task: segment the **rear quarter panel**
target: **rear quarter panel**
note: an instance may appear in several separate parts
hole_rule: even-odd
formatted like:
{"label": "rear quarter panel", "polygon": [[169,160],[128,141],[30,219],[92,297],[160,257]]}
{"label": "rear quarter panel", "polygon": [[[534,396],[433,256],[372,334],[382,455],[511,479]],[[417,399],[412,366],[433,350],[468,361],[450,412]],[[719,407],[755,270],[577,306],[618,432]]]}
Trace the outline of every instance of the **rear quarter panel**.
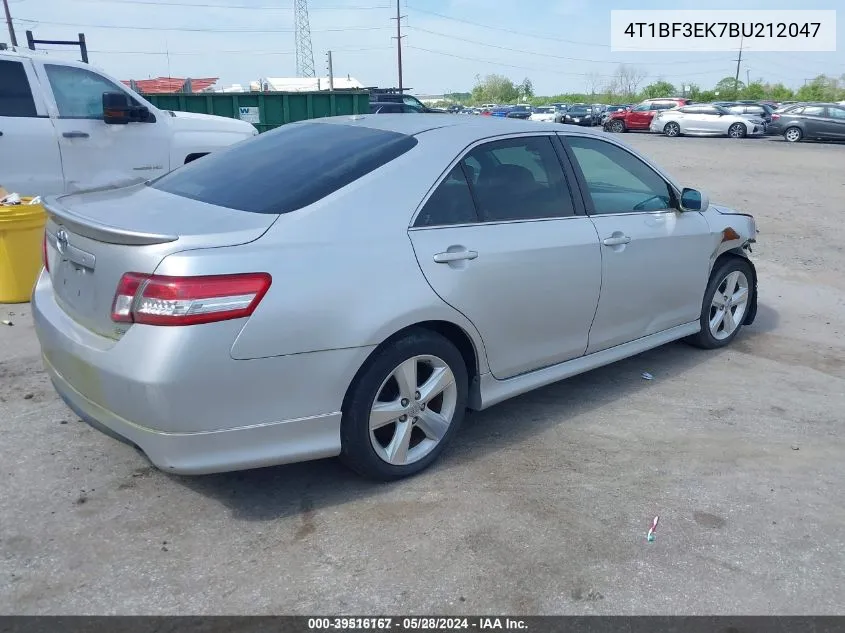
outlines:
{"label": "rear quarter panel", "polygon": [[476,348],[480,372],[486,371],[482,341],[470,322],[435,294],[421,273],[406,230],[417,206],[451,159],[453,143],[447,142],[439,150],[422,152],[419,146],[386,166],[310,206],[281,216],[269,231],[258,241],[237,247],[181,252],[167,257],[156,272],[160,274],[219,274],[237,272],[269,272],[273,279],[271,288],[232,345],[231,356],[236,359],[254,359],[317,351],[378,345],[401,329],[423,321],[442,320],[456,324],[470,336]]}

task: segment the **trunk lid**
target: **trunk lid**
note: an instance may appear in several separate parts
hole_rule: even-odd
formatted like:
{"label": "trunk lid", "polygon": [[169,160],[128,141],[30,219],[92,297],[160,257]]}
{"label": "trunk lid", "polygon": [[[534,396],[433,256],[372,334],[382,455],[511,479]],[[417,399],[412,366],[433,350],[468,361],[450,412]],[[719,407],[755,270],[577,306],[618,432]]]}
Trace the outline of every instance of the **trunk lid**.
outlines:
{"label": "trunk lid", "polygon": [[164,257],[179,251],[237,245],[256,240],[268,230],[279,215],[251,213],[216,206],[157,190],[145,185],[76,194],[48,200],[45,205],[48,215],[46,234],[49,268],[57,303],[74,319],[89,330],[111,338],[120,338],[130,325],[114,323],[111,318],[112,302],[120,279],[125,272],[153,273]]}

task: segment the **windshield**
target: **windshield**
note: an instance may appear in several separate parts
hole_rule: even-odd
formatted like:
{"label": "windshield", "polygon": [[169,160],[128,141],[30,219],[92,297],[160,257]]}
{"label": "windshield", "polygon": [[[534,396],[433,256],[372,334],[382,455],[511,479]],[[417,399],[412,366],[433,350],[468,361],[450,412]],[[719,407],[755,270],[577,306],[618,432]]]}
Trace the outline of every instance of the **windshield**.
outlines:
{"label": "windshield", "polygon": [[582,106],[575,106],[569,109],[570,114],[571,113],[582,113],[582,114],[590,112],[590,108],[589,108]]}
{"label": "windshield", "polygon": [[555,108],[553,107],[539,107],[535,108],[535,113],[553,113],[555,112]]}

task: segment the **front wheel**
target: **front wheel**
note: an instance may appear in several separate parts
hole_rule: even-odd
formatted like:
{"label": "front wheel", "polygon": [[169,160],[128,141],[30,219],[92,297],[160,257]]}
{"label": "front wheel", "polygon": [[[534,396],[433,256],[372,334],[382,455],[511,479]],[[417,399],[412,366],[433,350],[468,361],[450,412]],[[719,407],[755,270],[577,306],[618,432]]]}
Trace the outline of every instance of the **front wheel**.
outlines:
{"label": "front wheel", "polygon": [[666,136],[671,137],[675,137],[680,136],[681,131],[680,127],[677,123],[673,122],[668,122],[664,127],[663,131]]}
{"label": "front wheel", "polygon": [[615,120],[610,123],[610,131],[617,133],[623,133],[625,130],[625,124],[620,120]]}
{"label": "front wheel", "polygon": [[747,134],[747,130],[746,126],[742,123],[737,122],[731,125],[728,130],[728,136],[731,138],[744,138]]}
{"label": "front wheel", "polygon": [[751,265],[742,258],[733,257],[725,261],[712,275],[704,296],[700,319],[701,329],[699,333],[688,338],[688,342],[700,348],[713,349],[728,345],[736,336],[741,328],[749,310],[754,277]]}
{"label": "front wheel", "polygon": [[802,131],[797,127],[791,127],[784,131],[784,137],[786,141],[791,142],[797,142],[801,140],[803,136]]}
{"label": "front wheel", "polygon": [[444,450],[462,421],[467,403],[468,383],[467,369],[461,354],[449,340],[439,334],[423,329],[415,329],[381,349],[357,376],[345,401],[341,426],[341,460],[355,471],[369,478],[386,481],[410,476],[428,467]]}

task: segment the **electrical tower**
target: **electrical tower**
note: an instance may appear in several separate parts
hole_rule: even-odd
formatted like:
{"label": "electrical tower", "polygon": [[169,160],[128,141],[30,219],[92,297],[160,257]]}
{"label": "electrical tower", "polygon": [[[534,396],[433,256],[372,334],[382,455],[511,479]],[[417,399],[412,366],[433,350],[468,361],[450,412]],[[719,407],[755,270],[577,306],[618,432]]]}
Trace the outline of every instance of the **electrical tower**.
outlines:
{"label": "electrical tower", "polygon": [[298,77],[315,77],[315,69],[313,56],[307,0],[294,0],[294,6],[296,62],[296,73]]}

